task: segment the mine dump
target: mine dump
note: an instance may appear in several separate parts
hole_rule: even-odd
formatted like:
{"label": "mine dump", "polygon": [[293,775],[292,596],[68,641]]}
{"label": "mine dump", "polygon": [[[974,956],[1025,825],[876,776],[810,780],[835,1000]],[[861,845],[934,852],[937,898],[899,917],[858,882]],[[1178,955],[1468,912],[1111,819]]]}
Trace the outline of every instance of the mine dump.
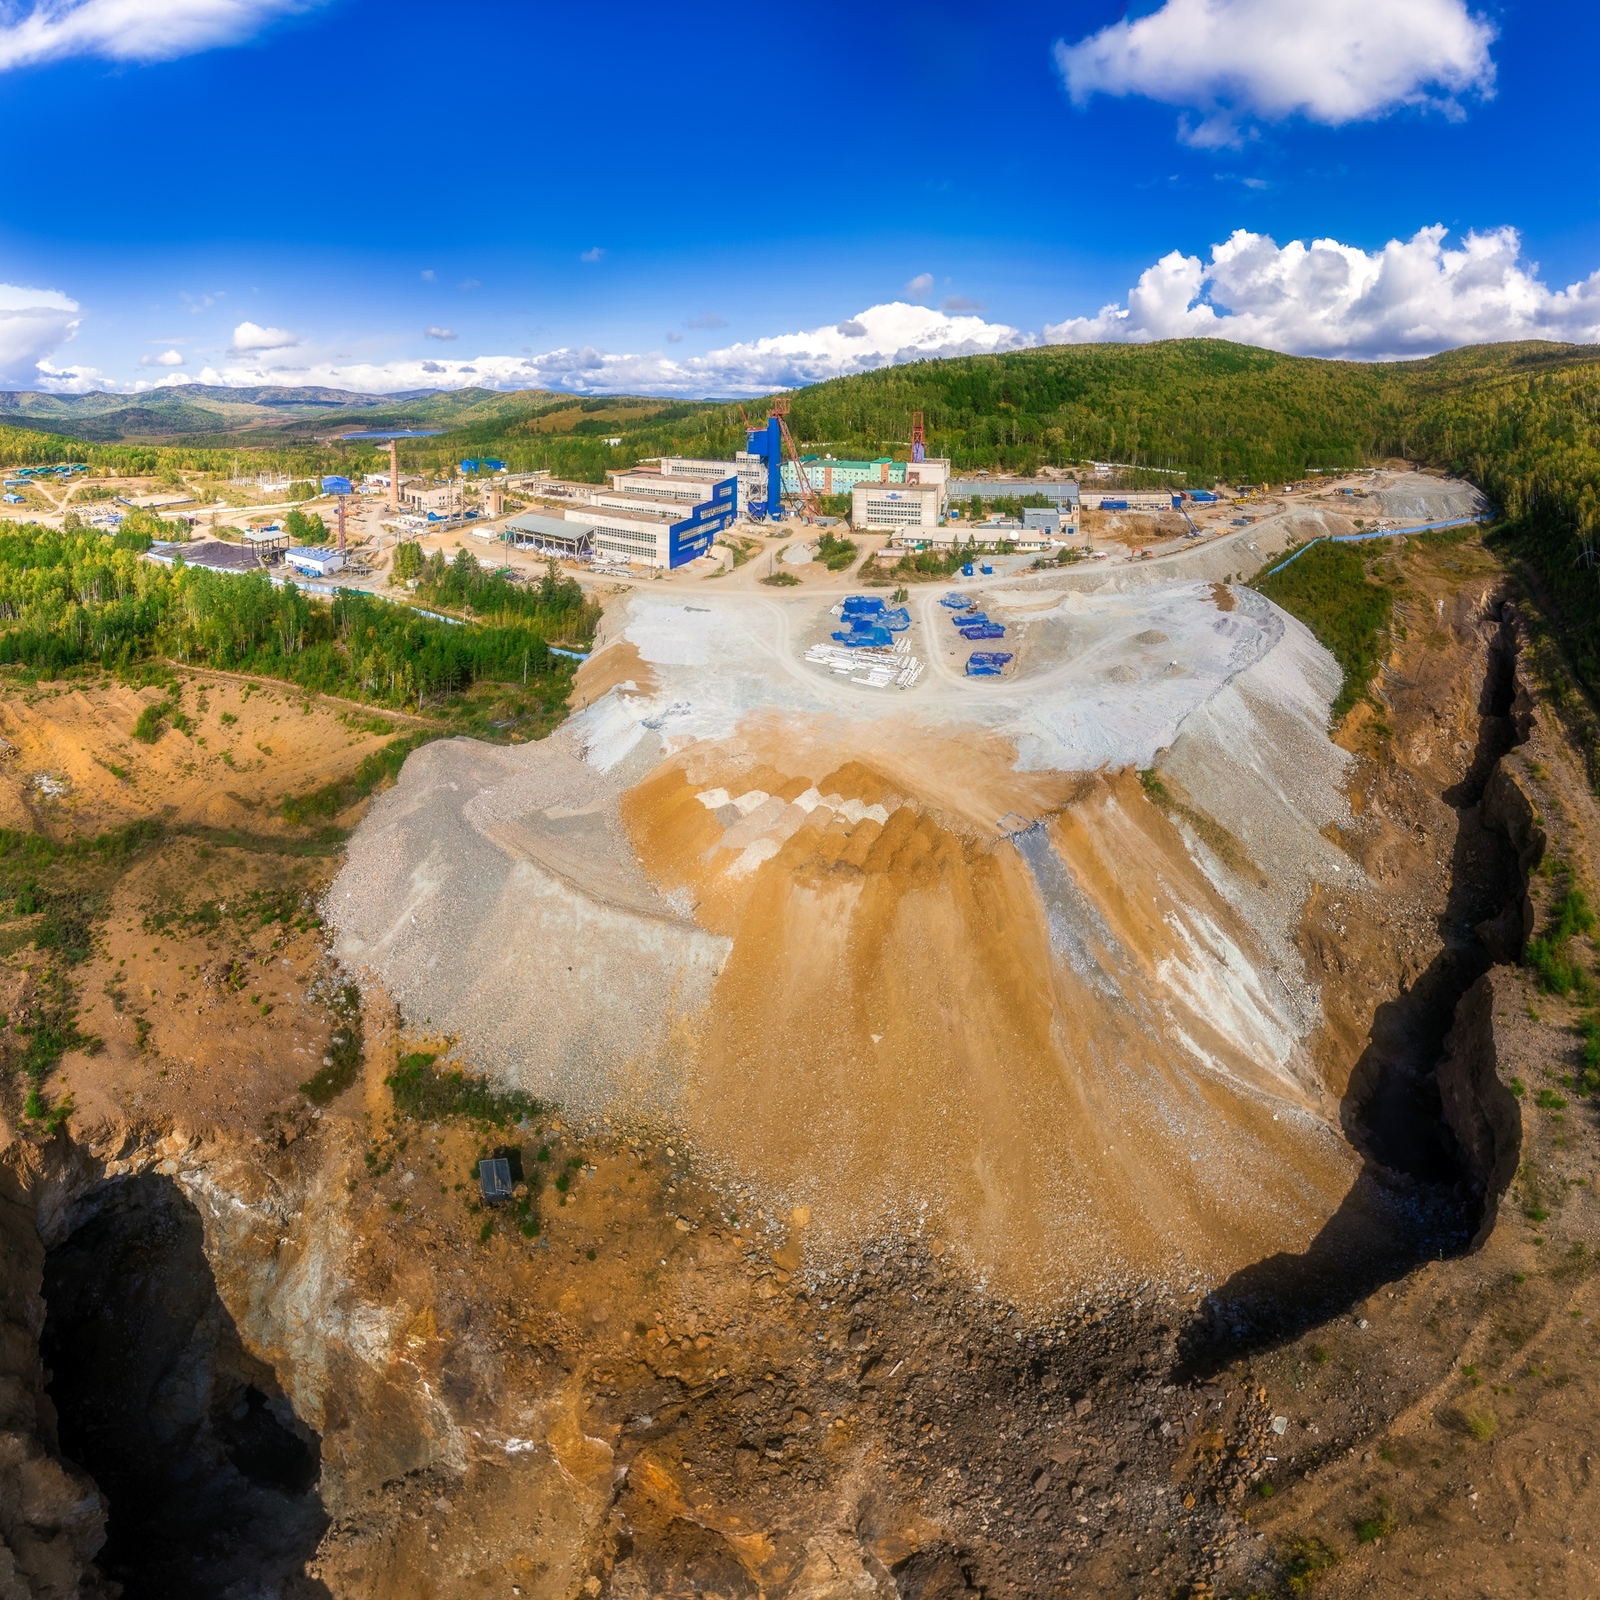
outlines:
{"label": "mine dump", "polygon": [[[1293,922],[1313,882],[1360,881],[1325,835],[1351,821],[1341,784],[1349,759],[1324,732],[1337,672],[1305,630],[1252,592],[1182,581],[1119,596],[992,586],[981,602],[1020,638],[1017,671],[997,682],[970,683],[940,663],[949,614],[935,592],[916,597],[905,632],[930,637],[927,677],[903,694],[808,669],[801,648],[833,619],[824,603],[633,598],[619,606],[591,669],[622,653],[631,670],[549,741],[513,750],[443,742],[418,753],[357,833],[328,903],[343,962],[376,974],[407,1016],[426,1020],[497,1081],[588,1115],[680,1125],[704,1161],[775,1209],[807,1208],[809,1250],[850,1249],[886,1232],[936,1241],[975,1278],[1021,1296],[1213,1281],[1274,1250],[1303,1248],[1350,1188],[1357,1162],[1339,1127],[1338,1096],[1307,1050],[1319,1005],[1292,945]],[[1138,776],[1157,756],[1196,817],[1229,818],[1221,848],[1149,801]]]}

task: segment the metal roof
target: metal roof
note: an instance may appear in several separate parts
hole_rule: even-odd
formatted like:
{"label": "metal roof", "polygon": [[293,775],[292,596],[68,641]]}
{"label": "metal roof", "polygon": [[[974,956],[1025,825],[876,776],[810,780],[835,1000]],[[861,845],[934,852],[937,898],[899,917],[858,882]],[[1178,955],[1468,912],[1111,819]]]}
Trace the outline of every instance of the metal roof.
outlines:
{"label": "metal roof", "polygon": [[525,534],[571,541],[593,531],[589,525],[582,522],[531,512],[527,512],[510,519],[502,526],[508,530]]}

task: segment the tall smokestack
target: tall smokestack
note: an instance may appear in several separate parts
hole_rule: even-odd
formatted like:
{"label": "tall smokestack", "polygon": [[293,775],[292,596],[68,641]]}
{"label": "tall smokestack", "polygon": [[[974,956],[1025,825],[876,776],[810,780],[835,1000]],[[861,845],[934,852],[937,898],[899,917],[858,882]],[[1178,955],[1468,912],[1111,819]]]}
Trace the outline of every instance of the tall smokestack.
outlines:
{"label": "tall smokestack", "polygon": [[390,466],[389,470],[390,480],[388,498],[388,507],[391,514],[398,514],[400,506],[399,473],[397,440],[391,438],[389,445]]}

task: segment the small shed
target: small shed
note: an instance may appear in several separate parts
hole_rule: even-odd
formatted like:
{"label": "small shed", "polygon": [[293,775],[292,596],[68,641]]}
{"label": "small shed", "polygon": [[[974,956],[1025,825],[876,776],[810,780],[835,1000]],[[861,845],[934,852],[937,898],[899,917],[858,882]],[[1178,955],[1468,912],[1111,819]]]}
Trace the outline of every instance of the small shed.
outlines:
{"label": "small shed", "polygon": [[486,1203],[495,1204],[507,1202],[513,1197],[513,1181],[509,1159],[502,1157],[491,1157],[480,1160],[478,1167],[481,1194]]}

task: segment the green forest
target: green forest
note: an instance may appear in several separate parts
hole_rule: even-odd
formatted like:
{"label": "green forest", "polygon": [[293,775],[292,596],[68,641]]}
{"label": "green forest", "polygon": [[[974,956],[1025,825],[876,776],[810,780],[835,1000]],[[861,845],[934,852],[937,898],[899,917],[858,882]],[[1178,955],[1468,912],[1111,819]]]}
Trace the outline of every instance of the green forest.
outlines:
{"label": "green forest", "polygon": [[457,568],[447,568],[430,590],[459,603],[471,619],[458,623],[427,617],[409,605],[351,591],[325,603],[288,584],[276,588],[266,574],[222,575],[195,568],[168,568],[139,559],[149,534],[121,532],[114,537],[81,528],[60,532],[27,523],[0,532],[0,663],[52,678],[86,666],[125,671],[160,660],[275,676],[305,689],[388,707],[457,717],[514,737],[542,732],[565,708],[573,662],[550,651],[551,640],[581,647],[592,638],[598,615],[575,580],[550,572],[539,586],[477,584]]}

